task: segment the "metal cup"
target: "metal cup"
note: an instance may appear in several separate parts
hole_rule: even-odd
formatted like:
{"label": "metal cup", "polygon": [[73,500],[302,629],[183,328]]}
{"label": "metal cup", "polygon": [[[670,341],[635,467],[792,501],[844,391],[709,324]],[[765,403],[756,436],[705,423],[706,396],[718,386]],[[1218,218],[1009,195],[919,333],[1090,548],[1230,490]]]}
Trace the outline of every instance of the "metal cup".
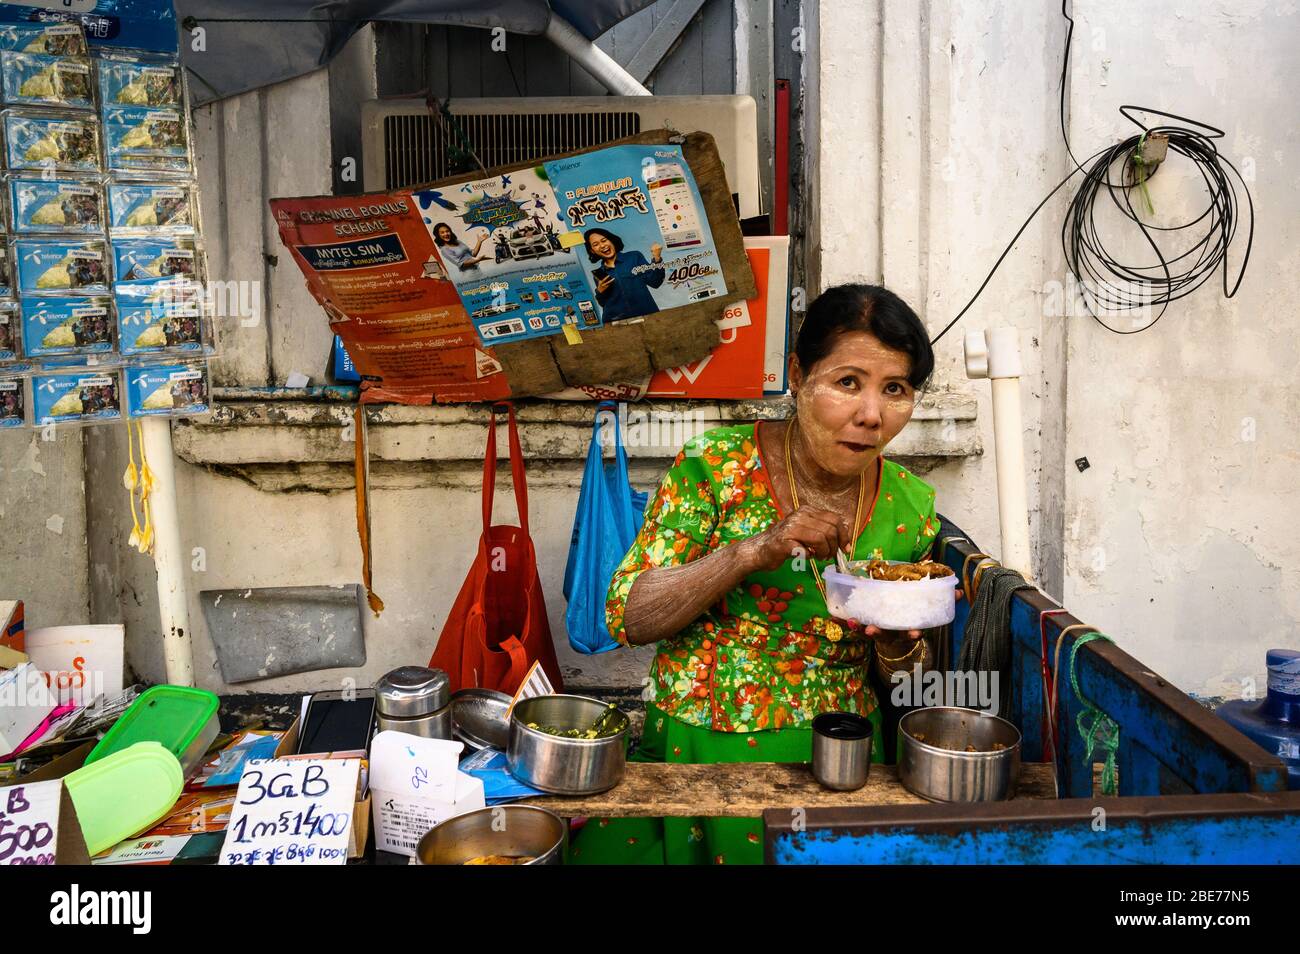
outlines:
{"label": "metal cup", "polygon": [[838,791],[853,791],[865,786],[869,772],[872,748],[872,725],[868,719],[852,713],[832,712],[819,715],[813,719],[813,749],[812,772],[817,781],[826,788]]}

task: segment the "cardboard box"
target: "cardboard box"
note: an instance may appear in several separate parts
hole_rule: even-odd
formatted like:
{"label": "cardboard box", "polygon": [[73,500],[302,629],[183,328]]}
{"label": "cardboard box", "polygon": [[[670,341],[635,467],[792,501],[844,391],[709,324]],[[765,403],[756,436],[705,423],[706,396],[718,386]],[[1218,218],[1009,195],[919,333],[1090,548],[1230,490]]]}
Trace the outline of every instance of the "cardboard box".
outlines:
{"label": "cardboard box", "polygon": [[0,601],[0,646],[4,646],[21,652],[25,651],[24,626],[24,606],[22,600],[16,601]]}
{"label": "cardboard box", "polygon": [[124,626],[120,624],[103,624],[38,628],[26,632],[26,651],[34,664],[45,673],[47,684],[55,692],[60,703],[72,701],[80,705],[88,705],[100,694],[110,697],[121,694],[124,687]]}
{"label": "cardboard box", "polygon": [[728,305],[717,324],[721,343],[701,359],[672,368],[655,372],[646,391],[647,396],[683,399],[755,399],[764,396],[767,345],[768,291],[772,271],[779,266],[783,277],[785,269],[784,257],[775,267],[771,264],[776,255],[770,248],[753,245],[755,239],[745,238],[746,250],[758,286],[758,294],[749,300]]}
{"label": "cardboard box", "polygon": [[430,829],[448,818],[485,807],[484,785],[481,779],[459,771],[457,766],[463,743],[423,738],[396,731],[376,733],[371,746],[371,788],[377,849],[414,858],[419,839]]}

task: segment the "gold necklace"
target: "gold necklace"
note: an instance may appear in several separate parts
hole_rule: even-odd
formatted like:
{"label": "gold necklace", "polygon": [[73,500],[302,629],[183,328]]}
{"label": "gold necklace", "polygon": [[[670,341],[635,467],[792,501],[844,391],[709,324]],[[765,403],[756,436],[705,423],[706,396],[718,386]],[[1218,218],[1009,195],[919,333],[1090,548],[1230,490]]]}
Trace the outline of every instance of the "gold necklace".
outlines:
{"label": "gold necklace", "polygon": [[[788,424],[784,437],[784,461],[794,512],[799,509],[798,493],[792,467],[791,452],[791,439],[796,419],[792,418]],[[859,490],[849,551],[849,561],[853,560],[856,548],[866,491],[865,470],[859,477]],[[814,557],[809,553],[808,562],[824,601],[826,597],[826,589]]]}

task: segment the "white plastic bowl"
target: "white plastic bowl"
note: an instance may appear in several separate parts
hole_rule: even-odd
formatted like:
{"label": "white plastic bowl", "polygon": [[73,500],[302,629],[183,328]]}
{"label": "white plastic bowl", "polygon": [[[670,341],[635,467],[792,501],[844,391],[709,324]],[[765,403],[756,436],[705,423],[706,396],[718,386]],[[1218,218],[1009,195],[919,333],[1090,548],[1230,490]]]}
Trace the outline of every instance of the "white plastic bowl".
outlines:
{"label": "white plastic bowl", "polygon": [[945,625],[953,621],[955,614],[956,575],[912,581],[881,581],[850,575],[827,569],[822,572],[828,608],[834,617],[890,630],[923,629]]}

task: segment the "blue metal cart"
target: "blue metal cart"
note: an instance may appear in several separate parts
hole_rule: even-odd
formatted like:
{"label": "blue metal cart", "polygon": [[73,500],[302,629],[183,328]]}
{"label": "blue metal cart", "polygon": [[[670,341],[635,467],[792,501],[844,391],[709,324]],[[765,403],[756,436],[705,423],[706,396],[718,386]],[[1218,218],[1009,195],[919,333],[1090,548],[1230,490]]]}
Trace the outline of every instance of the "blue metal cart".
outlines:
{"label": "blue metal cart", "polygon": [[[1079,647],[1075,666],[1079,691],[1118,726],[1118,794],[1109,798],[1094,793],[1096,772],[1075,722],[1085,707],[1070,686],[1067,659],[1083,631],[1075,629],[1061,639],[1056,758],[1060,798],[1044,800],[1017,799],[995,803],[813,808],[796,816],[779,809],[764,812],[766,860],[774,864],[1300,864],[1300,791],[1286,791],[1286,765],[1111,642],[1095,639]],[[1044,706],[1043,671],[1052,667],[1061,630],[1082,622],[1033,587],[1012,596],[1012,719],[1022,732],[1022,760],[1042,761],[1051,750]],[[945,536],[937,557],[977,588],[979,567],[991,563],[965,536]],[[951,627],[950,658],[957,660],[973,593],[968,592]]]}

